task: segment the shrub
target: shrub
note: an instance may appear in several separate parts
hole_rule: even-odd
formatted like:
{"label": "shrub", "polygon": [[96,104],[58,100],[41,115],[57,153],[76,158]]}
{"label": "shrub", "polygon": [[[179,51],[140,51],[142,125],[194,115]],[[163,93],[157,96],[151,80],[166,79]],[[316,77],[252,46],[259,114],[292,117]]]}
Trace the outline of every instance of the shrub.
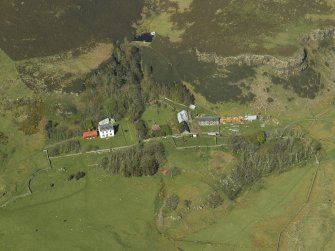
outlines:
{"label": "shrub", "polygon": [[222,204],[224,200],[219,194],[214,192],[215,193],[210,194],[208,201],[209,207],[212,208],[216,208]]}
{"label": "shrub", "polygon": [[114,174],[120,174],[127,177],[134,176],[138,177],[141,176],[151,176],[157,173],[160,166],[165,160],[165,150],[163,144],[159,143],[148,143],[146,144],[141,144],[118,151],[113,152],[108,160],[104,158],[99,162],[99,166]]}
{"label": "shrub", "polygon": [[181,172],[179,168],[174,166],[175,167],[170,168],[169,172],[171,177],[175,177],[181,174]]}
{"label": "shrub", "polygon": [[271,103],[275,100],[271,97],[268,97],[267,100],[268,103]]}
{"label": "shrub", "polygon": [[86,173],[82,171],[78,171],[80,172],[77,172],[74,176],[76,180],[78,180],[86,176]]}
{"label": "shrub", "polygon": [[171,212],[175,210],[178,206],[179,202],[179,197],[175,194],[173,194],[167,198],[165,204],[165,208],[167,212]]}
{"label": "shrub", "polygon": [[69,175],[68,180],[69,181],[73,180],[74,178],[76,181],[86,176],[86,173],[83,171],[78,171],[77,173]]}
{"label": "shrub", "polygon": [[191,207],[192,201],[190,200],[184,200],[184,206],[188,209],[192,208]]}
{"label": "shrub", "polygon": [[72,152],[79,152],[80,148],[80,142],[77,140],[70,140],[56,145],[52,147],[48,148],[48,152],[51,157],[56,156],[62,154],[66,154]]}

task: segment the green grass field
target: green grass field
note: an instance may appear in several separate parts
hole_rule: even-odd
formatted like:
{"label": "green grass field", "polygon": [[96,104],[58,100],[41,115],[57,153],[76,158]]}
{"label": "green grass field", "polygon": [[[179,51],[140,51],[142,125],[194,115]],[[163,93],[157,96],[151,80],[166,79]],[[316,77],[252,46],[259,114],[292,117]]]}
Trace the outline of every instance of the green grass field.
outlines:
{"label": "green grass field", "polygon": [[[154,202],[159,186],[159,181],[158,177],[146,178],[132,178],[112,177],[87,166],[92,157],[88,157],[53,161],[53,169],[38,176],[32,184],[33,195],[28,198],[23,199],[0,210],[0,219],[1,223],[0,232],[0,249],[5,250],[117,250],[156,250],[161,246],[165,250],[171,250],[171,246],[160,237],[154,226]],[[67,181],[68,175],[81,169],[86,172],[86,177],[78,181]],[[55,187],[49,187],[52,181]],[[64,166],[66,171],[61,171]]]}
{"label": "green grass field", "polygon": [[165,102],[161,102],[159,108],[157,105],[153,105],[147,106],[142,116],[143,121],[144,120],[148,127],[148,129],[151,129],[152,125],[156,123],[160,125],[160,126],[165,125],[169,125],[172,121],[177,119],[177,112],[175,107],[174,104],[169,104],[168,106]]}
{"label": "green grass field", "polygon": [[2,115],[0,121],[0,130],[8,139],[8,144],[4,145],[0,145],[0,149],[9,155],[3,166],[0,166],[0,203],[2,203],[17,195],[27,192],[27,188],[26,185],[28,178],[35,170],[43,168],[47,162],[45,157],[41,150],[43,142],[43,135],[39,134],[31,136],[26,135],[21,131],[19,130],[17,121],[19,121],[25,114],[24,110],[17,113],[9,109],[4,109],[5,104],[11,104],[14,100],[25,99],[29,99],[33,97],[33,93],[25,86],[19,78],[14,62],[4,53],[0,49],[0,62],[1,66],[0,75],[0,84],[1,88],[0,97],[0,110]]}
{"label": "green grass field", "polygon": [[[227,247],[234,247],[238,250],[244,249],[249,250],[271,250],[275,249],[278,236],[280,230],[290,218],[290,213],[294,213],[299,207],[306,197],[313,173],[315,172],[315,168],[308,168],[296,169],[279,176],[272,176],[263,180],[262,189],[255,192],[248,192],[241,200],[241,204],[223,216],[212,225],[206,229],[185,237],[181,240],[182,246],[188,247],[187,241],[196,242],[190,246],[196,250],[211,250],[213,246],[215,251]],[[203,244],[200,242],[209,243],[209,245]],[[297,194],[302,196],[298,198]]]}

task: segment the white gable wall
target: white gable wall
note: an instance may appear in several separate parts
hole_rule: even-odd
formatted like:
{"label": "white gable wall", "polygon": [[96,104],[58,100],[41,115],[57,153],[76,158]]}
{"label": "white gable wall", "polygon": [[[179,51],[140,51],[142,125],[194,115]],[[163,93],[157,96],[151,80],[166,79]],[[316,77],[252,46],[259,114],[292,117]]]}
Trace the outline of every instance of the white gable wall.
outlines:
{"label": "white gable wall", "polygon": [[100,139],[101,138],[115,137],[114,136],[114,129],[110,129],[108,130],[99,130]]}

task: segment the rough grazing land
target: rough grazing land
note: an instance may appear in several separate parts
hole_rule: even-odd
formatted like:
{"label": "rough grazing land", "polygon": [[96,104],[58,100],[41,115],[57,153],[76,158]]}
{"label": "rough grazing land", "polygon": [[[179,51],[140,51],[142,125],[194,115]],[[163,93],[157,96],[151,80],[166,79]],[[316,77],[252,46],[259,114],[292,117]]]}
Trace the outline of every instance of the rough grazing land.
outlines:
{"label": "rough grazing land", "polygon": [[[300,39],[303,35],[315,29],[334,25],[334,1],[259,1],[255,2],[245,1],[213,1],[207,2],[199,0],[190,1],[174,1],[158,0],[154,1],[146,1],[146,7],[143,11],[141,21],[136,24],[136,29],[140,32],[147,29],[156,31],[158,36],[152,45],[144,51],[144,60],[147,64],[154,65],[154,74],[157,79],[167,81],[175,81],[182,80],[191,83],[195,92],[203,96],[212,103],[230,102],[239,100],[243,103],[250,103],[257,94],[250,91],[250,85],[257,85],[259,78],[245,79],[237,84],[228,80],[225,76],[225,67],[234,64],[240,65],[244,64],[256,66],[263,65],[271,65],[271,70],[280,75],[295,74],[297,75],[309,65],[303,49],[306,45],[308,39]],[[302,90],[293,89],[300,96],[314,98],[319,90],[313,87],[311,93],[301,95]],[[187,2],[187,9],[179,7]],[[157,21],[160,25],[154,25]]]}
{"label": "rough grazing land", "polygon": [[116,0],[90,1],[71,0],[45,1],[16,1],[5,0],[0,2],[0,28],[1,32],[0,43],[0,47],[15,60],[34,57],[49,56],[67,50],[82,46],[93,41],[123,40],[124,37],[131,37],[132,30],[131,23],[139,17],[140,12],[143,2],[142,0],[137,1],[127,0],[120,1]]}

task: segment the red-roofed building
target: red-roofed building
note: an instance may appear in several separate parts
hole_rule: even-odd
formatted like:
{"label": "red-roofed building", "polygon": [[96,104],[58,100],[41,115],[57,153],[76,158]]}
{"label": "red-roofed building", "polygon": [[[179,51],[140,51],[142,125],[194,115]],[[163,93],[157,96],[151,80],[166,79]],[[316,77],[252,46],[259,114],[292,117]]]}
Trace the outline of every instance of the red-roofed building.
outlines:
{"label": "red-roofed building", "polygon": [[83,138],[86,139],[97,138],[98,136],[98,132],[94,130],[92,131],[87,131],[83,132]]}

